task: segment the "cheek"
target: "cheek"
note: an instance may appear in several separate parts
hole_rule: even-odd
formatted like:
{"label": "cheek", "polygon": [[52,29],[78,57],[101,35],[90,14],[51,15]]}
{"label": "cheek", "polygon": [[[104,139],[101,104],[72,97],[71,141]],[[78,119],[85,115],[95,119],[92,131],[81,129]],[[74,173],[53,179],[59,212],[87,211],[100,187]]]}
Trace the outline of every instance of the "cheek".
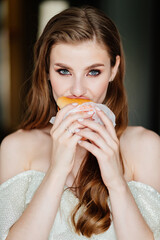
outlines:
{"label": "cheek", "polygon": [[55,81],[51,80],[52,91],[55,92],[59,91],[60,89],[60,83],[59,85],[58,81]]}
{"label": "cheek", "polygon": [[97,86],[96,90],[96,94],[98,98],[98,102],[101,103],[102,103],[106,96],[107,91],[108,87],[108,83],[110,82],[106,81],[102,83]]}
{"label": "cheek", "polygon": [[56,99],[59,94],[60,88],[58,81],[54,81],[53,79],[50,79],[52,88],[53,97]]}
{"label": "cheek", "polygon": [[56,96],[54,95],[58,95],[57,94],[60,90],[60,85],[57,77],[56,74],[52,68],[50,67],[49,75],[50,81],[52,88],[52,92],[54,97]]}
{"label": "cheek", "polygon": [[53,96],[55,99],[56,100],[59,96],[63,95],[64,91],[66,90],[67,86],[65,82],[62,83],[57,77],[56,80],[52,78],[50,79],[51,83]]}

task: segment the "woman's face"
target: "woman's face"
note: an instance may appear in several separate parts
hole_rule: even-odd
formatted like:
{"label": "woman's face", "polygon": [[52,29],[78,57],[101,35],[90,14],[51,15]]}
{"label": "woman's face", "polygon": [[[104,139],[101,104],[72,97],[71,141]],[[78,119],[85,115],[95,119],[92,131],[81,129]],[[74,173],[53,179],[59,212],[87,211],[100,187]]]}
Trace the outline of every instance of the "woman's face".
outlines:
{"label": "woman's face", "polygon": [[109,82],[113,80],[116,74],[119,64],[121,58],[117,55],[115,67],[111,67],[110,62],[109,56],[105,47],[93,41],[86,41],[86,42],[75,44],[62,43],[54,45],[51,50],[50,59],[49,78],[51,82],[53,95],[54,98],[57,102],[57,98],[63,96],[73,98],[80,98],[89,99],[93,101],[98,103],[102,103],[105,98]]}

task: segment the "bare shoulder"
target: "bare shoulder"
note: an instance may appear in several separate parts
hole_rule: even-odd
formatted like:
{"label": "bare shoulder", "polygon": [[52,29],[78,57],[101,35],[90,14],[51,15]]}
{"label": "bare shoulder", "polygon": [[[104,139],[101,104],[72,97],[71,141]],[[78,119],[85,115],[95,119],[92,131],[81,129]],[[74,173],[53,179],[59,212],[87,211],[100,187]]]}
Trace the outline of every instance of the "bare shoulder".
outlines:
{"label": "bare shoulder", "polygon": [[[160,153],[160,138],[158,134],[152,131],[140,126],[136,127],[132,126],[134,127],[127,127],[127,128],[124,132],[121,139],[122,143],[129,147],[129,151],[134,151],[134,153],[138,158],[138,156],[142,157],[143,154],[146,158],[149,152],[153,155]],[[140,151],[137,151],[138,150]],[[133,152],[132,153],[133,155]]]}
{"label": "bare shoulder", "polygon": [[128,127],[123,134],[121,139],[121,143],[123,151],[124,152],[129,165],[132,167],[134,179],[133,180],[142,182],[146,184],[150,185],[156,189],[160,192],[160,139],[159,135],[152,131],[142,127]]}
{"label": "bare shoulder", "polygon": [[135,144],[135,140],[141,142],[142,138],[146,144],[149,140],[150,143],[154,141],[154,143],[159,143],[160,139],[159,135],[156,133],[143,127],[139,126],[131,126],[127,127],[122,136],[122,139],[126,141],[130,140],[132,144]]}
{"label": "bare shoulder", "polygon": [[0,155],[0,184],[10,178],[18,174],[19,173],[30,169],[30,164],[34,154],[38,147],[38,146],[42,140],[42,135],[41,131],[37,130],[28,130],[30,131],[22,130],[21,129],[4,138],[1,144]]}

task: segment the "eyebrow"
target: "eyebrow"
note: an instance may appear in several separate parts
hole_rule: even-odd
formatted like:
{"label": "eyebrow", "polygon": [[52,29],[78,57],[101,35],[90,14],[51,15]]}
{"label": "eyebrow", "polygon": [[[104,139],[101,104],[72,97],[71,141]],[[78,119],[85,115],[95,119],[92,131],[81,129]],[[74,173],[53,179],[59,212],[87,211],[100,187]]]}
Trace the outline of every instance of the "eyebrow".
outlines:
{"label": "eyebrow", "polygon": [[[92,69],[92,68],[104,66],[102,67],[106,66],[105,65],[101,63],[96,63],[94,64],[93,64],[89,66],[86,68],[84,69],[87,70]],[[54,65],[59,67],[66,68],[70,70],[72,70],[72,68],[65,64],[61,63],[55,63]]]}

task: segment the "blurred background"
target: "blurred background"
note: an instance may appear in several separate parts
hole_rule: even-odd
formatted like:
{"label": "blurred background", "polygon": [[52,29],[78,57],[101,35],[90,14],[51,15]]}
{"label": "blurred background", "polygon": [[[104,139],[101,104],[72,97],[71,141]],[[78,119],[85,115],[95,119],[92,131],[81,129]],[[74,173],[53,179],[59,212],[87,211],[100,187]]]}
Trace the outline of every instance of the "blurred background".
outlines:
{"label": "blurred background", "polygon": [[152,130],[160,134],[160,81],[159,76],[160,62],[159,58],[160,50],[160,36],[159,31],[160,27],[159,20],[158,0],[136,0],[132,1],[124,0],[94,0],[90,1],[78,0],[59,1],[49,0],[0,0],[0,141],[8,134],[16,130],[22,118],[23,112],[23,103],[31,81],[30,79],[33,68],[33,47],[36,40],[46,23],[53,15],[70,6],[74,6],[91,5],[101,9],[114,21],[118,28],[121,36],[124,48],[126,60],[126,71],[125,84],[128,98],[129,108],[129,125],[139,125]]}

